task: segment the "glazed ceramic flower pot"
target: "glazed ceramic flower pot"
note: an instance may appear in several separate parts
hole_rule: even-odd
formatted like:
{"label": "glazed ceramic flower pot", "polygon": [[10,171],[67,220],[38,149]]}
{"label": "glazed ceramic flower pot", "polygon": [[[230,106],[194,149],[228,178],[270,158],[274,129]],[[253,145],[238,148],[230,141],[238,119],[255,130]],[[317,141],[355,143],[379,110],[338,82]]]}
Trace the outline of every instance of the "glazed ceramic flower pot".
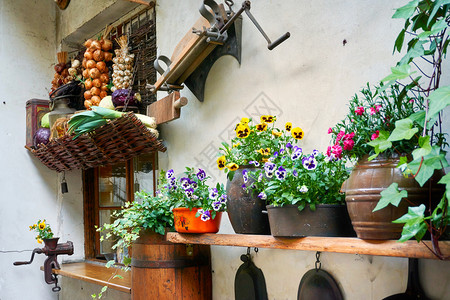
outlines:
{"label": "glazed ceramic flower pot", "polygon": [[209,220],[203,221],[201,217],[196,217],[196,214],[199,208],[194,208],[192,209],[180,207],[180,208],[173,208],[175,230],[180,233],[216,233],[219,231],[222,214],[222,212],[217,212],[214,219],[210,218]]}
{"label": "glazed ceramic flower pot", "polygon": [[[256,170],[256,168],[249,166],[241,166],[235,172],[233,179],[227,181],[226,192],[227,190],[227,210],[229,219],[234,231],[239,234],[270,234],[270,229],[266,207],[266,202],[258,197],[256,193],[252,193],[245,191],[242,187],[244,184],[243,170],[252,171]],[[248,186],[252,185],[253,179],[249,178],[246,185]]]}
{"label": "glazed ceramic flower pot", "polygon": [[[408,201],[417,206],[423,203],[428,206],[430,193],[428,182],[422,188],[414,178],[405,178],[402,173],[397,167],[400,158],[387,158],[380,156],[372,161],[368,161],[366,156],[359,161],[353,170],[349,178],[344,182],[342,190],[346,193],[346,201],[348,210],[354,229],[357,234],[358,238],[365,239],[385,240],[390,239],[399,239],[401,235],[403,224],[397,224],[392,222],[407,213],[409,205]],[[373,213],[373,211],[381,197],[380,193],[391,185],[394,182],[398,183],[398,190],[406,190],[408,193],[407,201],[403,198],[398,207],[390,205]],[[440,199],[443,192],[443,186],[436,184],[443,174],[437,171],[431,179],[431,193],[432,199]]]}
{"label": "glazed ceramic flower pot", "polygon": [[316,206],[316,210],[312,211],[308,206],[300,212],[297,205],[292,205],[278,206],[268,205],[267,208],[271,232],[274,237],[299,237],[312,236],[335,237],[350,237],[355,236],[347,210],[345,205],[320,204]]}

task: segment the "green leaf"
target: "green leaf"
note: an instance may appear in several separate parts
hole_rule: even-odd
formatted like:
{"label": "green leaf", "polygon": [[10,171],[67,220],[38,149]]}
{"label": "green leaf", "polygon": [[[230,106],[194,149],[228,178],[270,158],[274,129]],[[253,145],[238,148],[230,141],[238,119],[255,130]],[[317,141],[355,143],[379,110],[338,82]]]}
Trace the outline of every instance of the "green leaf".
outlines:
{"label": "green leaf", "polygon": [[429,105],[428,120],[430,120],[442,110],[450,104],[450,86],[444,86],[446,87],[441,87],[431,93],[429,97]]}
{"label": "green leaf", "polygon": [[385,131],[380,131],[379,133],[379,137],[376,139],[372,141],[367,143],[369,145],[373,147],[374,147],[374,151],[378,154],[388,149],[392,146],[392,143],[389,141],[388,140],[389,133]]}
{"label": "green leaf", "polygon": [[418,36],[419,39],[422,40],[428,39],[431,35],[435,35],[439,33],[443,30],[448,26],[446,22],[445,18],[442,19],[433,25],[430,31],[425,31],[420,33]]}
{"label": "green leaf", "polygon": [[392,17],[393,18],[398,18],[409,19],[414,13],[419,3],[419,1],[417,0],[413,0],[404,6],[397,9]]}
{"label": "green leaf", "polygon": [[109,268],[115,264],[115,261],[113,260],[109,260],[106,264],[105,266],[108,268]]}
{"label": "green leaf", "polygon": [[431,24],[430,23],[433,19],[439,9],[442,5],[450,4],[450,0],[437,0],[434,4],[432,12],[430,14],[427,25]]}
{"label": "green leaf", "polygon": [[406,78],[416,72],[411,72],[411,68],[410,65],[406,64],[402,64],[404,65],[400,65],[393,67],[391,67],[391,74],[387,76],[381,80],[382,82],[387,81],[398,80]]}
{"label": "green leaf", "polygon": [[420,206],[416,207],[408,207],[408,213],[398,219],[393,221],[393,223],[405,223],[404,227],[403,225],[402,235],[399,241],[402,242],[406,241],[414,237],[419,241],[425,233],[427,229],[425,222],[425,214],[424,216],[425,209],[425,205],[421,204]]}
{"label": "green leaf", "polygon": [[446,195],[447,199],[450,199],[450,173],[443,176],[438,183],[441,184],[445,184],[446,186]]}
{"label": "green leaf", "polygon": [[420,136],[419,139],[419,146],[420,148],[415,149],[412,153],[414,159],[417,159],[427,155],[431,152],[432,148],[430,142],[430,135],[429,137],[428,135],[424,137]]}
{"label": "green leaf", "polygon": [[448,166],[447,160],[445,158],[445,154],[441,152],[440,148],[437,146],[432,146],[432,149],[429,154],[423,157],[423,163],[422,161],[422,157],[419,157],[408,164],[408,166],[412,171],[415,176],[416,181],[422,186],[427,182],[430,177],[434,174],[434,170],[440,169],[444,167],[444,168]]}
{"label": "green leaf", "polygon": [[124,265],[127,266],[131,263],[131,258],[129,257],[124,257],[123,262]]}
{"label": "green leaf", "polygon": [[396,39],[394,45],[393,53],[395,53],[395,51],[400,52],[401,52],[401,48],[402,48],[405,36],[405,34],[406,30],[404,28],[399,34]]}
{"label": "green leaf", "polygon": [[117,274],[113,276],[113,280],[114,278],[123,279],[123,276],[118,274]]}
{"label": "green leaf", "polygon": [[423,46],[427,41],[422,41],[416,40],[413,47],[409,48],[405,56],[400,60],[399,65],[405,65],[410,63],[414,58],[422,56],[425,54],[425,50]]}
{"label": "green leaf", "polygon": [[405,119],[399,120],[395,122],[395,128],[390,135],[388,139],[388,141],[394,142],[392,141],[408,140],[412,138],[418,131],[420,129],[416,128],[412,128],[414,122],[410,119],[409,118]]}
{"label": "green leaf", "polygon": [[384,190],[380,193],[381,197],[375,208],[374,207],[373,212],[377,211],[386,207],[390,204],[394,205],[394,206],[398,207],[399,203],[400,203],[401,199],[407,197],[408,192],[404,190],[400,191],[398,189],[398,183],[392,183],[388,188]]}

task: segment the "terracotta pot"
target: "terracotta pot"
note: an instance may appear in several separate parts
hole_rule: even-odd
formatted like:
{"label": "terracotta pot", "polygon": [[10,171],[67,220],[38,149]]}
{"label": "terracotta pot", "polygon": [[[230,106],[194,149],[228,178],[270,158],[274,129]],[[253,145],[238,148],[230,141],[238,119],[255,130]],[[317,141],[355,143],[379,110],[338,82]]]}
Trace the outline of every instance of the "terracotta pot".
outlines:
{"label": "terracotta pot", "polygon": [[197,212],[198,208],[194,208],[192,209],[180,207],[181,208],[174,208],[173,211],[175,223],[175,230],[180,233],[216,233],[219,231],[222,214],[222,212],[217,212],[215,218],[204,221],[199,217],[195,216]]}
{"label": "terracotta pot", "polygon": [[286,237],[322,236],[327,237],[353,237],[355,234],[345,205],[320,204],[316,206],[316,210],[312,212],[308,206],[300,212],[297,205],[292,205],[278,206],[268,205],[267,207],[271,232],[273,236]]}
{"label": "terracotta pot", "polygon": [[[233,179],[227,181],[226,192],[227,190],[227,210],[229,219],[234,231],[239,234],[270,234],[270,229],[266,206],[266,202],[258,197],[256,193],[249,193],[242,188],[244,181],[242,174],[243,170],[253,171],[257,169],[251,166],[241,166],[235,172]],[[249,178],[248,187],[255,180]]]}
{"label": "terracotta pot", "polygon": [[[429,192],[429,184],[427,183],[422,187],[416,182],[414,178],[405,178],[400,170],[396,168],[400,158],[385,158],[380,156],[369,162],[366,155],[357,163],[350,176],[344,183],[342,189],[346,194],[346,201],[348,210],[354,229],[357,234],[358,238],[382,240],[391,239],[399,239],[401,235],[403,224],[396,224],[391,222],[407,213],[410,204],[403,198],[398,207],[391,205],[375,212],[372,212],[381,197],[380,193],[387,188],[394,182],[398,183],[399,190],[406,190],[408,193],[408,200],[417,206],[423,203],[428,206]],[[438,188],[436,183],[442,175],[442,173],[436,172],[432,179],[432,199],[439,199],[443,192],[443,188]]]}
{"label": "terracotta pot", "polygon": [[59,237],[54,237],[56,238],[44,239],[43,238],[44,245],[48,248],[52,250],[56,249],[59,239]]}

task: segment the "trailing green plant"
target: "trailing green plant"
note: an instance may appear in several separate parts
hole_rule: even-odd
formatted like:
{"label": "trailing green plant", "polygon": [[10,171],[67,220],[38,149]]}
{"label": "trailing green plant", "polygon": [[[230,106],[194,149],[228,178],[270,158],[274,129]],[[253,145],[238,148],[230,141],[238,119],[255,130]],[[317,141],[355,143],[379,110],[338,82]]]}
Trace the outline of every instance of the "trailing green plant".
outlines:
{"label": "trailing green plant", "polygon": [[[340,192],[341,187],[343,183],[348,177],[349,173],[346,169],[344,160],[334,156],[333,154],[324,154],[315,149],[311,154],[304,154],[302,148],[289,144],[277,150],[262,167],[252,171],[243,170],[243,175],[245,188],[249,191],[258,192],[258,197],[275,206],[282,206],[290,204],[297,205],[300,212],[307,206],[314,211],[317,204],[343,204],[345,201],[345,194]],[[259,167],[259,163],[255,161],[250,162]],[[249,177],[253,178],[255,182],[249,182]]]}
{"label": "trailing green plant", "polygon": [[[442,62],[446,57],[449,44],[450,8],[450,0],[413,0],[396,10],[392,18],[405,19],[405,26],[400,32],[395,42],[394,51],[401,52],[406,43],[406,53],[395,67],[391,67],[391,73],[381,81],[385,83],[384,88],[397,84],[408,87],[408,96],[421,103],[422,109],[411,114],[395,123],[395,128],[387,135],[380,136],[371,143],[374,148],[376,154],[392,149],[397,141],[415,141],[415,147],[412,153],[412,160],[408,161],[404,156],[399,165],[405,175],[412,176],[422,186],[427,183],[436,170],[446,168],[448,164],[443,146],[447,146],[442,128],[442,112],[450,103],[450,86],[441,86]],[[401,240],[405,241],[414,237],[417,241],[421,241],[426,233],[430,233],[434,254],[441,259],[445,257],[440,250],[438,240],[445,232],[450,221],[449,211],[450,207],[450,174],[447,174],[438,182],[445,185],[446,191],[438,205],[433,209],[430,198],[428,208],[423,204],[417,207],[410,207],[408,213],[394,222],[404,223]],[[407,196],[406,191],[399,191],[394,182],[388,189],[384,191],[376,210],[381,209],[390,204],[397,206],[401,199]]]}
{"label": "trailing green plant", "polygon": [[[169,199],[151,195],[144,191],[140,191],[135,194],[142,202],[137,201],[125,203],[124,208],[112,213],[113,223],[109,224],[104,224],[96,230],[100,232],[106,232],[106,234],[101,236],[101,242],[105,239],[116,238],[116,243],[111,247],[115,250],[118,246],[128,248],[140,235],[141,231],[147,229],[163,235],[167,229],[173,229],[174,220],[172,210],[174,206],[174,202]],[[128,265],[130,258],[125,258],[123,264]]]}

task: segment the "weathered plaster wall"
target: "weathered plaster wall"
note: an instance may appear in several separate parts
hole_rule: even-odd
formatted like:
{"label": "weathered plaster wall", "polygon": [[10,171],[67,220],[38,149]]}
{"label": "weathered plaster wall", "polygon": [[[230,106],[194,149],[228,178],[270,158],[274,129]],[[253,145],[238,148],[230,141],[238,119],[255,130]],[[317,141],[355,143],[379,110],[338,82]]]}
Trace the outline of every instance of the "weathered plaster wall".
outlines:
{"label": "weathered plaster wall", "polygon": [[2,0],[0,4],[0,62],[4,66],[0,74],[0,196],[2,207],[0,211],[0,300],[17,299],[57,299],[57,294],[51,292],[51,287],[44,282],[44,273],[38,269],[44,262],[44,255],[37,255],[32,265],[20,266],[13,266],[13,261],[25,261],[30,259],[31,251],[19,252],[7,252],[11,251],[30,250],[41,246],[36,242],[34,233],[27,228],[40,218],[46,218],[51,225],[56,236],[60,237],[63,242],[70,240],[74,242],[76,252],[70,259],[83,259],[84,253],[81,178],[81,172],[70,172],[66,173],[70,193],[63,195],[59,192],[59,178],[57,173],[46,168],[25,149],[25,102],[31,98],[48,99],[48,90],[54,73],[53,66],[56,60],[55,16],[57,7],[53,1]]}
{"label": "weathered plaster wall", "polygon": [[[281,125],[289,121],[305,130],[305,137],[300,144],[308,151],[314,149],[325,150],[329,142],[327,129],[343,118],[347,110],[346,102],[368,81],[374,83],[389,73],[389,68],[394,65],[398,58],[391,55],[396,34],[404,23],[400,20],[392,20],[393,9],[401,6],[407,1],[305,1],[256,1],[252,2],[252,12],[272,40],[287,31],[291,32],[291,38],[272,51],[268,51],[264,39],[245,15],[243,21],[242,65],[230,57],[223,57],[213,67],[207,79],[205,95],[205,101],[201,104],[186,88],[181,93],[191,101],[182,111],[181,119],[161,126],[162,136],[169,151],[161,160],[162,168],[173,168],[180,173],[186,166],[203,167],[221,181],[225,183],[225,176],[217,171],[215,161],[221,141],[228,140],[228,133],[241,117],[271,113],[277,115]],[[404,291],[406,287],[407,259],[340,254],[322,253],[322,267],[333,275],[339,283],[346,299],[381,299],[389,295]],[[314,267],[315,252],[260,249],[254,257],[255,263],[265,274],[269,299],[295,299],[301,277],[308,270]],[[185,1],[166,0],[157,2],[157,40],[159,53],[170,57],[173,49],[199,16],[197,12],[200,1],[193,0]],[[234,295],[234,276],[241,262],[239,258],[246,248],[212,247],[213,267],[213,287],[214,299],[232,299]],[[449,299],[450,263],[421,260],[420,264],[422,281],[427,295],[433,299]],[[221,233],[233,233],[230,223],[226,219],[221,229]],[[235,11],[241,3],[236,0]],[[159,92],[159,97],[166,95]]]}

